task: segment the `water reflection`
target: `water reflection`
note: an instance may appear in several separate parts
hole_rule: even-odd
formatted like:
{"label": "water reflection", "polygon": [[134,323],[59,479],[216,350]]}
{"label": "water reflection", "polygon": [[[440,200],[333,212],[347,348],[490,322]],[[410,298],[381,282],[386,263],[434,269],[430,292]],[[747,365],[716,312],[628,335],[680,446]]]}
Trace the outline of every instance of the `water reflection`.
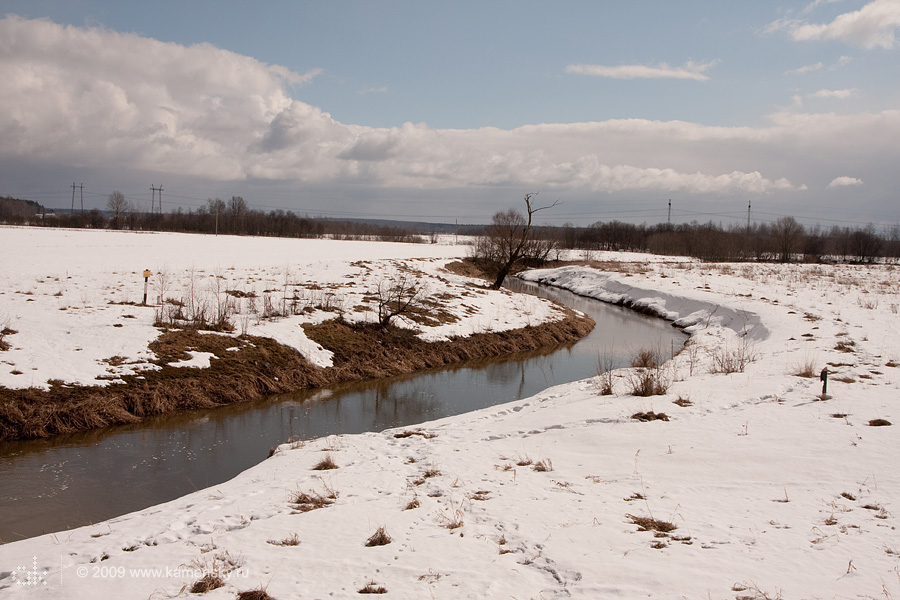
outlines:
{"label": "water reflection", "polygon": [[[340,433],[358,433],[420,423],[533,395],[548,387],[594,375],[599,351],[613,355],[618,365],[626,365],[636,348],[651,346],[659,348],[680,347],[686,337],[666,323],[552,288],[540,288],[540,293],[589,314],[598,323],[593,333],[579,342],[493,359],[480,359],[456,366],[371,382],[353,382],[316,390],[307,390],[250,403],[159,417],[137,424],[44,440],[0,443],[0,541],[5,542],[96,522],[166,501],[224,481],[265,459],[271,447],[292,437],[310,438]],[[533,291],[539,286],[517,281],[516,286]]]}

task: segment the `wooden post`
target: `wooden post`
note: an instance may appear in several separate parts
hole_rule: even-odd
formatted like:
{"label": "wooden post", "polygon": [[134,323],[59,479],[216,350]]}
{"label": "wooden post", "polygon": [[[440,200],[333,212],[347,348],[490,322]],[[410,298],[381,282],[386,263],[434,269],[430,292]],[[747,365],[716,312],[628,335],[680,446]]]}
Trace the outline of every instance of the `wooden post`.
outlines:
{"label": "wooden post", "polygon": [[144,270],[143,274],[144,280],[144,284],[143,305],[147,305],[148,280],[152,273],[150,270]]}
{"label": "wooden post", "polygon": [[828,372],[827,368],[823,368],[820,374],[820,379],[823,383],[822,394],[824,397],[827,393]]}

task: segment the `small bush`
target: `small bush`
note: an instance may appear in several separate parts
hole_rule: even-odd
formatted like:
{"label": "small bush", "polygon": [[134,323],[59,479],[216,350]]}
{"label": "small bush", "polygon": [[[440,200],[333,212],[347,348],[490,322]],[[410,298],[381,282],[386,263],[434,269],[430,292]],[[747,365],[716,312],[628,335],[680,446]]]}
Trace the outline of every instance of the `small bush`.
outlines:
{"label": "small bush", "polygon": [[756,354],[753,349],[751,343],[745,338],[741,338],[737,348],[729,347],[726,343],[718,352],[713,355],[713,362],[712,373],[717,374],[729,374],[739,372],[744,372],[747,365],[756,360]]}
{"label": "small bush", "polygon": [[659,350],[642,349],[632,358],[631,365],[634,370],[629,373],[628,378],[629,390],[631,395],[643,397],[666,394],[670,383],[670,376],[663,368],[664,361]]}
{"label": "small bush", "polygon": [[384,526],[378,528],[374,534],[368,538],[365,545],[367,547],[383,546],[392,543],[392,538],[387,533]]}
{"label": "small bush", "polygon": [[615,362],[613,356],[609,353],[605,352],[597,355],[597,379],[595,383],[596,388],[600,395],[614,395],[614,378]]}

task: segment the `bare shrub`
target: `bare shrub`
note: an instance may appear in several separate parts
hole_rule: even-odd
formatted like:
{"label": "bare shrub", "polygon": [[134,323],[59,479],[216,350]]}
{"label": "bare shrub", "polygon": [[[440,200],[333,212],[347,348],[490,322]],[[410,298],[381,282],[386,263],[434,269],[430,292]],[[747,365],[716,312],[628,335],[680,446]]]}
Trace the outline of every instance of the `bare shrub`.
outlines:
{"label": "bare shrub", "polygon": [[605,351],[598,354],[597,359],[597,379],[595,382],[595,387],[601,395],[614,395],[614,372],[616,367],[614,357],[610,352]]}
{"label": "bare shrub", "polygon": [[722,346],[719,351],[713,354],[713,365],[711,372],[715,374],[729,374],[739,372],[744,372],[747,365],[756,360],[756,354],[751,343],[746,337],[741,337],[737,347],[731,347],[727,343]]}
{"label": "bare shrub", "polygon": [[666,393],[671,382],[669,374],[663,367],[663,361],[659,350],[647,349],[641,349],[633,358],[631,362],[633,369],[629,374],[627,379],[631,395],[643,397],[657,395],[662,395]]}
{"label": "bare shrub", "polygon": [[424,302],[427,296],[426,289],[420,285],[408,274],[404,274],[392,280],[380,280],[373,291],[377,307],[377,312],[379,323],[382,328],[387,328],[395,317],[405,314],[418,312],[424,309]]}
{"label": "bare shrub", "polygon": [[392,538],[387,533],[384,526],[380,526],[367,540],[365,544],[366,547],[370,547],[381,546],[389,544],[392,542]]}

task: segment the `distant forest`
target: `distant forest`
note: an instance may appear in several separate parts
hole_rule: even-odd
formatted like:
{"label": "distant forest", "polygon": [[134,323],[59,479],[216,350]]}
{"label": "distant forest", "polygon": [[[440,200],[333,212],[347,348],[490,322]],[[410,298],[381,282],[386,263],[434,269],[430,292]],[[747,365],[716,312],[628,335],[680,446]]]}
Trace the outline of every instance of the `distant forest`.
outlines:
{"label": "distant forest", "polygon": [[[625,251],[694,257],[709,261],[768,261],[845,262],[868,263],[882,260],[897,261],[900,257],[900,223],[880,229],[871,224],[865,227],[806,227],[791,217],[783,217],[775,222],[744,225],[693,222],[684,224],[634,224],[617,221],[599,221],[587,227],[571,225],[538,227],[534,231],[535,237],[543,241],[541,256],[531,257],[530,263],[537,264],[557,258],[562,250],[576,250],[588,261],[596,251]],[[236,196],[228,200],[210,199],[205,206],[185,211],[181,208],[165,213],[149,213],[132,210],[127,205],[115,207],[119,212],[97,210],[55,213],[32,201],[0,197],[0,223],[37,226],[104,229],[118,224],[118,229],[284,237],[353,239],[423,243],[435,243],[439,234],[480,235],[485,226],[417,223],[368,220],[353,221],[304,216],[282,210],[263,211],[250,208],[242,197]]]}

